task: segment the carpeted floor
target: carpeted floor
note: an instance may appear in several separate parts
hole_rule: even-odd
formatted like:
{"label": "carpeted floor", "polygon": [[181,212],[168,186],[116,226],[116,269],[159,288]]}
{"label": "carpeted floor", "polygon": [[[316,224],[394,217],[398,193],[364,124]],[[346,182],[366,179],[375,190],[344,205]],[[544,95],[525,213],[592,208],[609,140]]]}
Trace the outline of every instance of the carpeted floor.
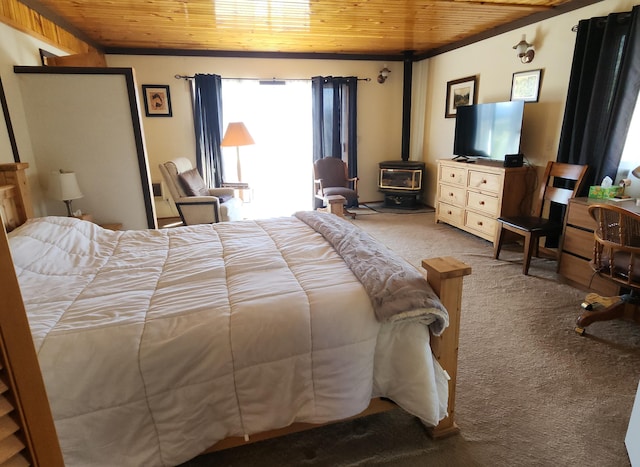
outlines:
{"label": "carpeted floor", "polygon": [[446,225],[434,224],[434,213],[417,213],[406,215],[380,213],[358,216],[353,222],[417,266],[423,258],[451,255],[472,266],[473,274],[464,279],[463,308],[460,339],[456,418],[462,433],[444,440],[430,440],[418,420],[400,410],[337,424],[200,457],[183,465],[189,467],[216,466],[492,466],[580,466],[617,467],[630,465],[624,443],[629,417],[640,378],[640,326],[620,321],[596,323],[588,328],[588,336],[578,336],[572,329],[585,293],[564,284],[555,272],[556,262],[543,259],[533,259],[529,276],[523,276],[521,270],[522,253],[514,248],[504,249],[500,261],[492,260],[492,244]]}

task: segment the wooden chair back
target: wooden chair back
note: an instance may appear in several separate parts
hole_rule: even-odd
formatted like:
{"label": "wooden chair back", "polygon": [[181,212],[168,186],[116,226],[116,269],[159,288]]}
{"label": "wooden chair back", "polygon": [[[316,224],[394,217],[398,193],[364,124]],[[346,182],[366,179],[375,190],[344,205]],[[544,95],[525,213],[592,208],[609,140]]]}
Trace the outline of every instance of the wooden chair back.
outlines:
{"label": "wooden chair back", "polygon": [[640,215],[615,205],[598,204],[589,206],[588,210],[591,217],[595,220],[597,227],[594,233],[595,240],[593,257],[591,263],[592,268],[600,275],[622,286],[640,289]]}
{"label": "wooden chair back", "polygon": [[589,166],[548,161],[543,178],[543,182],[540,187],[536,201],[534,215],[537,217],[543,217],[550,203],[560,204],[566,206],[571,198],[575,197],[583,182]]}

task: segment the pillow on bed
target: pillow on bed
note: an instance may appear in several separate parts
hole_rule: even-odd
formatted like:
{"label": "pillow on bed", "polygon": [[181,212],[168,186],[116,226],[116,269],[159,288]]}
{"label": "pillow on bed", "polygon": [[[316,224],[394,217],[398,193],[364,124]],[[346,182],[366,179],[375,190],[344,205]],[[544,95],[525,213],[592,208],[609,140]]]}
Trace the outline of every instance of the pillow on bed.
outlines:
{"label": "pillow on bed", "polygon": [[178,174],[178,177],[186,194],[190,196],[209,196],[209,191],[204,181],[196,168],[194,168],[187,171]]}

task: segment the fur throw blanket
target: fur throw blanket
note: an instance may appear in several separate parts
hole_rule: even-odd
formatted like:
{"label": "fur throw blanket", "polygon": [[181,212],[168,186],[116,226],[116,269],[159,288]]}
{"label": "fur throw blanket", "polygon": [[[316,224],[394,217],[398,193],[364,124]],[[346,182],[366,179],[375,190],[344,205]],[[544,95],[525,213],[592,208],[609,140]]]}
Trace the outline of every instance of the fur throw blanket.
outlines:
{"label": "fur throw blanket", "polygon": [[433,334],[440,335],[448,325],[448,313],[421,273],[405,260],[353,224],[335,215],[316,211],[297,212],[295,216],[310,226],[324,237],[342,257],[354,274],[364,286],[371,300],[378,321],[383,322],[415,318],[420,320],[430,327]]}

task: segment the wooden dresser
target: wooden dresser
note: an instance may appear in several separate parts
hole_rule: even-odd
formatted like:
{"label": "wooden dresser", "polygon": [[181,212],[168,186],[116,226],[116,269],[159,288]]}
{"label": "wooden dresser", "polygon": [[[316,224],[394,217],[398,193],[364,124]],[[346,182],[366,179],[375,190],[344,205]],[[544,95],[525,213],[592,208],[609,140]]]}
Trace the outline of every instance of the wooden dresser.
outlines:
{"label": "wooden dresser", "polygon": [[576,285],[595,291],[602,295],[609,296],[616,296],[619,292],[617,285],[594,274],[589,264],[593,255],[595,222],[588,213],[588,206],[594,204],[614,204],[634,212],[640,212],[640,207],[635,206],[635,200],[617,202],[608,200],[585,198],[575,198],[570,200],[565,218],[563,237],[558,268],[558,272],[564,277]]}
{"label": "wooden dresser", "polygon": [[450,160],[438,160],[438,182],[436,212],[436,221],[447,223],[492,242],[494,241],[497,225],[496,219],[501,216],[514,215],[528,215],[530,211],[531,194],[535,188],[532,181],[535,175],[534,169],[527,167],[505,168],[500,161],[479,161],[472,164]]}

